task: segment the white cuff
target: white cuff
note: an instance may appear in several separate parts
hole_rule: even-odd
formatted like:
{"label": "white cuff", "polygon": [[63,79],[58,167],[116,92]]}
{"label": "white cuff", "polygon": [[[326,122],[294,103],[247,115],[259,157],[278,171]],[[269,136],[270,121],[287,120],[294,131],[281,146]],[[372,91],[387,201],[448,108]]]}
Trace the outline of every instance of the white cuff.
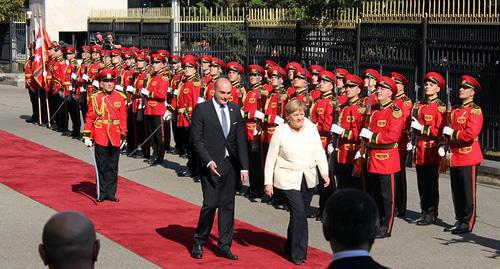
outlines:
{"label": "white cuff", "polygon": [[123,87],[120,85],[115,85],[115,89],[118,91],[123,92]]}
{"label": "white cuff", "polygon": [[258,110],[256,110],[254,114],[254,117],[257,119],[262,119],[265,115],[265,114]]}
{"label": "white cuff", "polygon": [[201,97],[198,97],[197,102],[197,104],[201,103],[205,101],[206,100]]}
{"label": "white cuff", "polygon": [[129,86],[126,87],[126,91],[132,93],[134,92],[134,88],[133,87],[129,85]]}
{"label": "white cuff", "polygon": [[88,81],[89,78],[87,74],[83,74],[82,77],[83,80]]}
{"label": "white cuff", "polygon": [[284,122],[284,119],[279,116],[276,116],[274,122],[275,124],[280,125],[284,124],[285,120]]}
{"label": "white cuff", "polygon": [[76,80],[77,79],[77,75],[74,73],[72,73],[71,76],[72,79]]}
{"label": "white cuff", "polygon": [[92,85],[98,89],[100,88],[99,81],[98,80],[94,80],[92,83]]}

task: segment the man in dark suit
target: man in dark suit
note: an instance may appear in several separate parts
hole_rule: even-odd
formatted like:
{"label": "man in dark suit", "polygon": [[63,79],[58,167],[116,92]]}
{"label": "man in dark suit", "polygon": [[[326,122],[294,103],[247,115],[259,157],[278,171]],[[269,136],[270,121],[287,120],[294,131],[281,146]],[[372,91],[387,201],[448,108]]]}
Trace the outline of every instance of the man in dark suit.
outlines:
{"label": "man in dark suit", "polygon": [[244,130],[244,126],[239,107],[228,101],[231,95],[231,83],[225,78],[221,78],[216,81],[214,98],[201,104],[197,105],[193,113],[191,134],[194,151],[199,155],[202,165],[200,169],[201,182],[203,194],[203,203],[194,237],[194,244],[191,254],[193,258],[201,259],[203,255],[202,247],[208,238],[214,221],[215,212],[218,208],[218,230],[219,240],[218,244],[219,250],[218,255],[233,260],[239,258],[230,251],[233,236],[235,189],[238,180],[245,182],[248,178],[248,157]]}
{"label": "man in dark suit", "polygon": [[323,213],[323,230],[326,240],[329,241],[333,252],[333,260],[328,268],[331,269],[341,269],[345,268],[354,269],[386,268],[375,261],[369,256],[369,252],[374,242],[378,226],[378,211],[377,206],[373,198],[366,194],[355,189],[343,189],[331,196]]}

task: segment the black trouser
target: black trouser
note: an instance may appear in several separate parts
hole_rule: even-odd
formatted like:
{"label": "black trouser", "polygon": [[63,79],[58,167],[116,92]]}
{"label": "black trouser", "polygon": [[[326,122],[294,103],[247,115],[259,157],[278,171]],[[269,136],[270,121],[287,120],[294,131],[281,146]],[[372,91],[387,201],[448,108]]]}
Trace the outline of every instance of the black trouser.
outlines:
{"label": "black trouser", "polygon": [[137,148],[138,144],[138,138],[137,123],[136,118],[138,113],[134,113],[133,110],[132,106],[130,106],[127,113],[127,135],[126,139],[127,141],[127,154],[129,154]]}
{"label": "black trouser", "polygon": [[115,147],[109,142],[108,146],[95,145],[95,153],[97,165],[99,176],[99,194],[98,198],[115,197],[117,189],[118,169],[119,155],[119,147]]}
{"label": "black trouser", "polygon": [[335,173],[337,180],[338,185],[337,186],[338,189],[352,188],[357,189],[361,191],[363,191],[363,189],[362,182],[360,177],[354,177],[352,176],[352,172],[354,165],[355,164],[337,164],[335,169]]}
{"label": "black trouser", "polygon": [[179,138],[178,131],[179,127],[177,127],[177,117],[175,112],[172,116],[172,132],[173,138],[175,145],[175,150],[176,148],[178,152],[179,150]]}
{"label": "black trouser", "polygon": [[78,101],[72,98],[70,98],[67,102],[67,107],[70,118],[71,116],[72,126],[72,136],[76,137],[80,135],[81,124],[80,111],[79,105]]}
{"label": "black trouser", "polygon": [[38,93],[36,92],[31,88],[29,88],[28,91],[32,108],[32,111],[31,120],[38,122],[39,118],[38,117]]}
{"label": "black trouser", "polygon": [[219,173],[221,174],[221,177],[213,175],[203,175],[201,178],[201,183],[203,194],[203,202],[194,236],[194,240],[196,244],[203,245],[207,240],[213,225],[216,210],[218,210],[218,232],[219,240],[218,245],[221,250],[228,250],[231,246],[234,229],[234,216],[235,194],[235,189],[236,181],[239,181],[239,175],[234,167],[236,167],[229,158],[225,158],[221,164],[217,163]]}
{"label": "black trouser", "polygon": [[187,166],[191,173],[191,177],[195,177],[199,176],[200,172],[201,161],[199,156],[194,150],[194,148],[191,139],[192,137],[190,132],[190,128],[189,127],[188,138],[188,144],[186,149],[187,151],[188,159]]}
{"label": "black trouser", "polygon": [[263,194],[264,184],[264,180],[262,164],[261,153],[261,149],[259,146],[260,142],[258,139],[253,141],[248,141],[247,144],[248,153],[249,161],[249,195],[257,197],[261,197]]}
{"label": "black trouser", "polygon": [[294,261],[302,261],[307,258],[308,238],[308,234],[307,211],[311,202],[314,188],[307,188],[307,186],[304,178],[302,178],[301,190],[283,190],[275,188],[277,194],[286,204],[290,210],[290,215],[287,233],[287,240],[285,244],[285,253]]}
{"label": "black trouser", "polygon": [[80,108],[82,116],[84,123],[86,120],[86,116],[88,108],[87,96],[87,92],[82,92],[81,91],[79,100]]}
{"label": "black trouser", "polygon": [[401,169],[402,170],[397,173],[396,172],[395,189],[395,208],[397,208],[398,214],[401,216],[405,215],[407,203],[407,191],[406,168],[406,154],[400,156],[400,163]]}
{"label": "black trouser", "polygon": [[147,159],[150,157],[150,145],[149,141],[145,142],[145,143],[144,142],[147,137],[147,129],[148,129],[144,116],[142,121],[137,121],[137,112],[136,114],[136,124],[137,134],[138,144],[139,144],[144,143],[141,148],[142,153],[143,151],[143,157]]}
{"label": "black trouser", "polygon": [[453,199],[455,215],[456,220],[460,222],[468,225],[469,233],[473,229],[476,217],[476,192],[477,166],[461,166],[459,167],[450,167],[451,187]]}
{"label": "black trouser", "polygon": [[58,94],[53,94],[51,89],[48,93],[47,91],[47,98],[49,105],[48,110],[49,108],[49,114],[50,118],[49,119],[51,124],[56,124],[57,114],[55,117],[54,115],[59,105],[59,98]]}
{"label": "black trouser", "polygon": [[431,165],[417,165],[416,167],[418,188],[418,193],[419,191],[421,209],[423,214],[431,214],[436,218],[438,214],[439,196],[439,175],[438,168],[439,164],[433,164]]}
{"label": "black trouser", "polygon": [[47,106],[47,93],[46,91],[42,89],[37,91],[40,96],[40,107],[42,122],[42,124],[44,124],[48,123]]}
{"label": "black trouser", "polygon": [[[145,115],[144,117],[147,123],[148,131],[147,136],[151,135],[155,131],[156,131],[150,139],[153,151],[152,158],[155,160],[163,161],[164,157],[163,132],[162,116],[156,115]],[[155,129],[159,128],[159,130]]]}
{"label": "black trouser", "polygon": [[379,210],[380,224],[381,227],[387,229],[387,233],[391,234],[394,218],[394,187],[395,175],[393,174],[386,175],[378,174],[368,173],[367,178],[368,183],[372,192],[372,195],[377,204]]}
{"label": "black trouser", "polygon": [[177,134],[176,132],[177,139],[176,146],[178,145],[179,156],[186,154],[189,146],[190,136],[190,128],[188,127],[177,127]]}
{"label": "black trouser", "polygon": [[164,127],[163,125],[164,131],[163,130],[164,136],[164,140],[165,150],[169,150],[170,149],[171,139],[171,121],[164,121]]}

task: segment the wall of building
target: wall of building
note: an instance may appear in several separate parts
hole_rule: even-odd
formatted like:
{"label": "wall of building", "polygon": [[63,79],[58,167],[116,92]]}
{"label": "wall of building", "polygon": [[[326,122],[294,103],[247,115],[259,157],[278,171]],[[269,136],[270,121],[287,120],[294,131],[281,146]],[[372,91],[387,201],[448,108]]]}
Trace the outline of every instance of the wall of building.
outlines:
{"label": "wall of building", "polygon": [[128,4],[127,0],[58,0],[30,0],[30,11],[40,10],[44,19],[46,28],[49,35],[52,40],[57,40],[59,37],[59,32],[87,32],[87,19],[92,9],[127,9]]}

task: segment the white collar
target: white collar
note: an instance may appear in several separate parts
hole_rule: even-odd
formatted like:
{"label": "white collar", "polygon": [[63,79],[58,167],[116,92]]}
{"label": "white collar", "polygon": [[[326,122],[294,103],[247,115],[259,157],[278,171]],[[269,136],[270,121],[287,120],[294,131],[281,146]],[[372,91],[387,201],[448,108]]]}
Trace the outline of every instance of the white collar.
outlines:
{"label": "white collar", "polygon": [[369,256],[369,252],[365,250],[348,250],[344,251],[341,251],[333,254],[333,261],[338,260],[344,258],[356,257],[360,257]]}

